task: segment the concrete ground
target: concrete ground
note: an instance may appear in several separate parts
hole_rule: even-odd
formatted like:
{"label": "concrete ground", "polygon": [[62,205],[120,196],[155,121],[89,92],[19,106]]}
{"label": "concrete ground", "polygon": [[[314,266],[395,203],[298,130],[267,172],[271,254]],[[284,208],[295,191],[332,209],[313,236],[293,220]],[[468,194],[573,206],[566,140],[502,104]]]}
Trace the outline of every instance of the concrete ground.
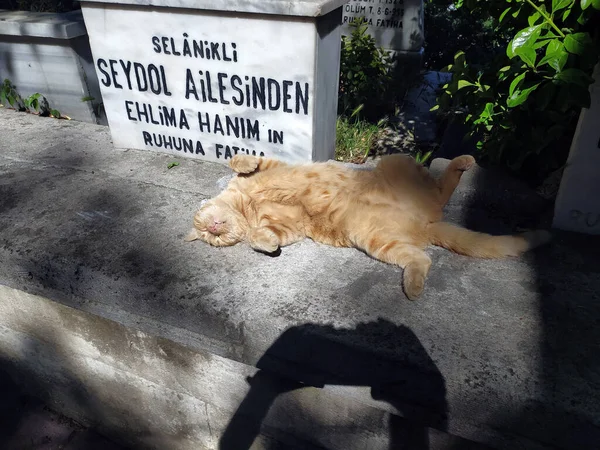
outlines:
{"label": "concrete ground", "polygon": [[[433,444],[441,433],[500,449],[595,449],[600,439],[600,289],[599,238],[558,232],[553,243],[521,258],[491,261],[462,257],[436,247],[428,250],[434,262],[422,299],[410,303],[401,291],[401,270],[378,262],[353,249],[337,249],[305,241],[284,249],[278,257],[266,257],[243,245],[219,249],[182,240],[201,201],[218,193],[231,174],[228,167],[148,152],[114,150],[106,127],[44,118],[0,109],[0,355],[14,374],[35,374],[20,383],[46,397],[60,411],[74,411],[110,425],[103,432],[150,445],[141,448],[247,450],[259,432],[281,432],[317,449],[397,449],[418,438],[422,448],[465,448],[466,444]],[[519,183],[478,167],[466,174],[447,208],[448,220],[495,233],[549,225],[553,206]],[[448,161],[435,160],[431,169],[438,173]],[[169,170],[166,165],[176,159],[182,164]]]}
{"label": "concrete ground", "polygon": [[20,387],[16,385],[9,375],[0,368],[0,447],[4,450],[125,450],[125,448],[114,443],[90,429],[54,411],[38,400],[24,393]]}

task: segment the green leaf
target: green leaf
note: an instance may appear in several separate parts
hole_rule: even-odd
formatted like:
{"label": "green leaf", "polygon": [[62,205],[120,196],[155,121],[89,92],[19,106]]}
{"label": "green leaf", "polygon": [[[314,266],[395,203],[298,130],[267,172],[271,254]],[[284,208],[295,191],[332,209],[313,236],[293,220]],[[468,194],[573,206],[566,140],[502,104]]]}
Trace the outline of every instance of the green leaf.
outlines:
{"label": "green leaf", "polygon": [[563,13],[562,20],[564,22],[568,18],[572,11],[572,9],[568,8],[570,9],[566,9]]}
{"label": "green leaf", "polygon": [[594,81],[591,77],[581,70],[573,68],[570,68],[558,73],[553,78],[567,83],[578,85],[587,89],[590,84]]}
{"label": "green leaf", "polygon": [[546,55],[558,52],[558,51],[563,50],[564,47],[562,43],[557,39],[552,39],[554,40],[550,41],[546,50]]}
{"label": "green leaf", "polygon": [[547,55],[541,59],[537,65],[537,67],[544,66],[542,65],[547,64],[551,67],[557,72],[561,71],[565,64],[567,59],[567,54],[564,52],[558,52],[556,53]]}
{"label": "green leaf", "polygon": [[552,11],[553,15],[554,13],[563,9],[571,4],[575,0],[552,0]]}
{"label": "green leaf", "polygon": [[536,56],[536,52],[534,48],[530,47],[519,47],[515,52],[516,55],[520,57],[522,61],[526,63],[530,67],[535,67]]}
{"label": "green leaf", "polygon": [[590,0],[581,0],[581,8],[582,10],[586,10],[590,5],[591,7],[592,1]]}
{"label": "green leaf", "polygon": [[538,12],[535,12],[535,13],[529,16],[528,19],[528,23],[530,26],[534,26],[537,21],[541,16],[542,15]]}
{"label": "green leaf", "polygon": [[565,37],[564,44],[565,48],[571,53],[581,55],[584,53],[586,47],[592,43],[592,39],[588,33],[573,33],[575,34],[570,34]]}
{"label": "green leaf", "polygon": [[362,109],[363,111],[364,106],[365,106],[364,104],[360,104],[353,110],[350,116],[352,118],[353,118],[359,114]]}
{"label": "green leaf", "polygon": [[547,115],[550,120],[551,121],[555,123],[560,123],[564,122],[564,115],[559,112],[555,111],[549,111],[548,110]]}
{"label": "green leaf", "polygon": [[578,16],[577,23],[580,25],[585,25],[587,21],[588,16],[587,16],[585,12],[582,12],[579,17]]}
{"label": "green leaf", "polygon": [[564,114],[569,108],[571,103],[571,96],[569,92],[568,85],[564,85],[559,88],[553,105],[555,109]]}
{"label": "green leaf", "polygon": [[537,50],[547,45],[548,45],[551,40],[552,39],[540,39],[534,43],[533,48]]}
{"label": "green leaf", "polygon": [[53,109],[50,111],[50,115],[55,118],[60,118],[61,116],[60,112],[56,109]]}
{"label": "green leaf", "polygon": [[558,35],[551,31],[547,31],[543,38],[549,38],[549,39],[553,38],[557,38],[562,37]]}
{"label": "green leaf", "polygon": [[494,113],[494,103],[488,102],[483,109],[476,120],[473,121],[473,124],[477,125],[484,124],[488,124]]}
{"label": "green leaf", "polygon": [[503,23],[502,22],[507,14],[511,11],[512,7],[507,7],[502,13],[499,18],[499,23]]}
{"label": "green leaf", "polygon": [[548,44],[545,56],[541,59],[537,65],[537,67],[547,64],[551,67],[558,72],[562,71],[568,59],[568,54],[565,50],[563,44],[559,40],[555,39]]}
{"label": "green leaf", "polygon": [[570,85],[569,87],[570,99],[572,103],[579,107],[586,108],[590,109],[591,103],[591,96],[589,90],[577,85]]}
{"label": "green leaf", "polygon": [[465,87],[471,86],[475,86],[474,84],[466,80],[461,80],[463,79],[459,80],[458,81],[458,86],[457,90],[459,90]]}
{"label": "green leaf", "polygon": [[457,65],[464,66],[466,62],[466,56],[464,52],[462,51],[460,51],[455,54],[454,59],[455,66]]}
{"label": "green leaf", "polygon": [[[560,112],[564,113],[574,106],[578,107],[589,108],[591,104],[591,97],[588,89],[578,85],[573,84],[561,86],[555,101],[553,104],[556,105],[554,109],[558,109]],[[561,118],[564,120],[564,114]]]}
{"label": "green leaf", "polygon": [[521,30],[516,34],[514,38],[509,45],[513,54],[517,54],[517,50],[521,48],[527,47],[531,48],[531,47],[535,42],[538,38],[542,30],[542,24],[539,25],[531,26]]}
{"label": "green leaf", "polygon": [[556,91],[556,85],[552,82],[546,82],[541,88],[537,90],[536,97],[536,109],[540,110],[544,110],[549,105],[553,98]]}
{"label": "green leaf", "polygon": [[522,74],[516,77],[511,83],[509,89],[509,96],[512,96],[513,94],[519,87],[524,80],[526,75],[526,73],[522,73]]}
{"label": "green leaf", "polygon": [[506,51],[506,55],[507,55],[509,59],[511,59],[515,56],[514,53],[512,43],[512,41],[511,40],[507,46]]}
{"label": "green leaf", "polygon": [[172,168],[180,165],[180,163],[178,162],[171,162],[167,165],[167,169],[171,169]]}
{"label": "green leaf", "polygon": [[434,105],[431,109],[430,107],[430,111],[435,111],[439,109],[441,107],[439,106],[441,105],[438,104]]}
{"label": "green leaf", "polygon": [[526,101],[531,93],[536,90],[540,83],[538,83],[526,89],[516,91],[508,98],[507,103],[507,107],[513,108],[522,104]]}
{"label": "green leaf", "polygon": [[550,138],[548,139],[553,140],[559,138],[563,135],[566,130],[566,127],[562,124],[559,123],[552,126],[547,130],[546,135]]}
{"label": "green leaf", "polygon": [[493,114],[494,104],[490,102],[487,102],[484,110],[488,117],[491,117]]}
{"label": "green leaf", "polygon": [[597,10],[600,10],[600,0],[592,0],[592,7]]}

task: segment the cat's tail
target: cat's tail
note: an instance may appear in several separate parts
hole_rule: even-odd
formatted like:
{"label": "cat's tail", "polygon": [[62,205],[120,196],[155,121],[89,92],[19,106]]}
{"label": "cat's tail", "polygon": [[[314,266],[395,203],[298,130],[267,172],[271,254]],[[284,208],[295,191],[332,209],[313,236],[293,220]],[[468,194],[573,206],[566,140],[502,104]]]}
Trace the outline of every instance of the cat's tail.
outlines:
{"label": "cat's tail", "polygon": [[494,236],[469,230],[449,223],[441,222],[436,222],[428,225],[427,230],[431,244],[443,247],[456,253],[468,256],[483,258],[501,258],[509,256],[518,256],[527,251],[546,243],[551,239],[551,235],[548,231],[540,230],[527,232],[516,235],[510,235]]}

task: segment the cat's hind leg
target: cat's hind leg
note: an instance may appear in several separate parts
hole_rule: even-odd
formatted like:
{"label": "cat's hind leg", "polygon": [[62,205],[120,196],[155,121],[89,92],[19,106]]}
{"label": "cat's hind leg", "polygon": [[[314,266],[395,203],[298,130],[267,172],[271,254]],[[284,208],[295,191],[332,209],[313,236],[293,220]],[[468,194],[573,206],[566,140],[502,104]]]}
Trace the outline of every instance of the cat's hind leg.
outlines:
{"label": "cat's hind leg", "polygon": [[403,275],[403,284],[404,292],[410,300],[416,300],[421,294],[424,288],[426,278],[432,263],[431,259],[422,249],[403,240],[388,237],[378,236],[369,239],[358,247],[364,250],[371,256],[381,261],[399,266],[404,270]]}
{"label": "cat's hind leg", "polygon": [[424,169],[421,165],[417,163],[413,157],[403,154],[389,154],[391,155],[386,155],[381,158],[376,168],[386,174],[392,179],[396,178],[397,176],[415,171],[420,171]]}
{"label": "cat's hind leg", "polygon": [[273,159],[248,155],[237,154],[230,160],[229,165],[235,172],[242,174],[248,174],[260,171],[264,171],[275,167],[287,165],[281,161]]}
{"label": "cat's hind leg", "polygon": [[438,186],[441,194],[440,198],[441,206],[445,206],[449,200],[459,183],[463,173],[471,168],[476,162],[472,156],[468,155],[463,155],[453,159],[441,176],[437,181]]}

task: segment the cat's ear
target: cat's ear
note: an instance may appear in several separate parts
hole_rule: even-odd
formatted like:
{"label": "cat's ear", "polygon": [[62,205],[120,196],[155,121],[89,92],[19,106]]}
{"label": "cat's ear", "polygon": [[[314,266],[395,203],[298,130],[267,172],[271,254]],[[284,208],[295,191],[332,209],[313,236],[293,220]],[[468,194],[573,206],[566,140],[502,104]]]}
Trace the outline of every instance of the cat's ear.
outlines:
{"label": "cat's ear", "polygon": [[197,229],[193,228],[184,238],[184,241],[189,242],[199,239],[200,236],[199,235]]}

